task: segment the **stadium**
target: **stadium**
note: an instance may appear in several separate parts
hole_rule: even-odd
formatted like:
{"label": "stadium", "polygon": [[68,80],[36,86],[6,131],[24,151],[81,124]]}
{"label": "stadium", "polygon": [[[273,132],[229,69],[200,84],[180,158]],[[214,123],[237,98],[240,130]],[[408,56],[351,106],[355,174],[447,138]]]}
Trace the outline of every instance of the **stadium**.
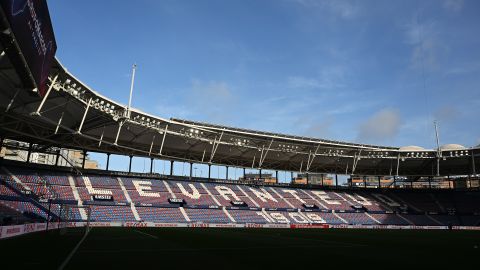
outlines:
{"label": "stadium", "polygon": [[[0,247],[4,269],[43,268],[73,269],[89,267],[130,268],[137,267],[274,268],[322,266],[345,267],[371,266],[440,267],[478,264],[480,237],[480,176],[475,164],[480,164],[480,146],[466,147],[459,144],[438,144],[435,150],[414,146],[396,147],[346,142],[247,129],[175,118],[162,118],[132,107],[131,103],[124,105],[89,87],[68,70],[55,55],[57,47],[47,2],[42,0],[1,0],[0,111]],[[110,155],[124,156],[128,159],[123,171],[109,170]],[[90,166],[89,153],[103,153],[106,159],[105,170]],[[131,161],[136,158],[148,159],[149,167],[143,172],[134,172]],[[160,174],[154,167],[158,160],[167,165]],[[213,171],[220,166],[226,174],[213,177]],[[181,166],[185,173],[177,174],[174,166]],[[131,92],[134,87],[135,70],[133,66]],[[200,165],[205,171],[205,175],[196,172]],[[282,173],[288,181],[278,181]]]}

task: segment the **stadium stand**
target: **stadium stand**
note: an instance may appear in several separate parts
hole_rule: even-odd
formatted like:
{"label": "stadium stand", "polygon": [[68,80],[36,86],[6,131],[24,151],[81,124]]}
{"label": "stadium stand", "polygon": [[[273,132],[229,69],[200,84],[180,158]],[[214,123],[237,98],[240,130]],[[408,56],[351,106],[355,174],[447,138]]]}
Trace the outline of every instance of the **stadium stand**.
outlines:
{"label": "stadium stand", "polygon": [[2,201],[0,201],[0,226],[9,225],[19,224],[26,223],[32,221],[32,219],[28,218],[18,211],[18,209],[13,209]]}
{"label": "stadium stand", "polygon": [[[61,211],[61,204],[88,205],[91,210],[91,221],[131,222],[144,221],[167,223],[252,223],[260,224],[273,223],[314,223],[364,225],[445,225],[460,225],[471,226],[478,225],[480,221],[479,211],[480,199],[479,193],[454,191],[444,192],[427,192],[375,190],[319,190],[288,187],[260,186],[226,183],[200,182],[190,180],[138,178],[117,175],[87,175],[79,176],[47,170],[36,171],[21,167],[11,167],[0,171],[0,205],[1,217],[10,217],[27,222],[24,214],[31,215],[30,219],[45,220],[48,215],[47,211],[58,215]],[[74,209],[70,219],[79,221],[83,219],[78,209]],[[48,200],[54,203],[48,206]]]}
{"label": "stadium stand", "polygon": [[188,216],[192,222],[218,223],[227,223],[231,222],[231,221],[222,210],[208,209],[187,209],[189,208],[185,209]]}
{"label": "stadium stand", "polygon": [[369,217],[364,213],[339,213],[339,216],[343,218],[345,220],[350,224],[372,225],[377,224],[374,219],[373,219]]}
{"label": "stadium stand", "polygon": [[264,224],[269,222],[259,214],[259,211],[255,211],[237,210],[229,210],[229,212],[234,219],[239,223],[251,223]]}
{"label": "stadium stand", "polygon": [[169,222],[182,223],[186,222],[186,220],[179,209],[180,208],[166,208],[146,207],[136,207],[137,210],[142,220],[146,221],[159,222],[163,222],[167,223]]}
{"label": "stadium stand", "polygon": [[134,216],[129,207],[121,206],[109,206],[95,205],[91,205],[92,210],[91,219],[93,221],[136,221]]}

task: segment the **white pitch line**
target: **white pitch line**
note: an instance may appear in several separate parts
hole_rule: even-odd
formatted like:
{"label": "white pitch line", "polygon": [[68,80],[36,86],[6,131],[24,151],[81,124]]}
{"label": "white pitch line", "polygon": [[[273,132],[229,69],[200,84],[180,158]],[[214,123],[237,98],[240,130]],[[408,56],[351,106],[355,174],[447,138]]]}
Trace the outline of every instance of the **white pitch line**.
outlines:
{"label": "white pitch line", "polygon": [[134,231],[143,235],[145,235],[155,239],[158,239],[158,237],[154,235],[152,235],[148,233],[143,232],[135,229]]}
{"label": "white pitch line", "polygon": [[80,246],[86,238],[88,235],[90,231],[90,228],[87,228],[87,230],[83,237],[82,238],[77,244],[74,248],[70,253],[59,267],[58,269],[61,270],[63,270],[68,263],[76,252]]}

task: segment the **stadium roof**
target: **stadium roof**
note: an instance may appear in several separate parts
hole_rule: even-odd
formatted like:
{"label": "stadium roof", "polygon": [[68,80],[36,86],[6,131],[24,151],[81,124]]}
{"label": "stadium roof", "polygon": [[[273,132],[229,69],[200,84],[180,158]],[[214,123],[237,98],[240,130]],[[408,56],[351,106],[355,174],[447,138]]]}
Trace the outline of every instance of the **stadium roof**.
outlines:
{"label": "stadium roof", "polygon": [[426,149],[424,148],[419,146],[415,146],[411,145],[413,146],[408,146],[400,147],[399,150],[400,151],[406,152],[411,151],[423,151]]}
{"label": "stadium roof", "polygon": [[49,80],[50,91],[43,100],[29,89],[23,88],[22,79],[7,57],[2,56],[0,60],[0,103],[1,115],[0,130],[3,137],[39,144],[37,151],[58,147],[66,147],[70,148],[198,163],[292,171],[377,175],[464,175],[474,173],[475,163],[480,164],[480,152],[478,147],[469,149],[455,145],[446,145],[438,150],[428,150],[417,147],[391,147],[352,143],[257,131],[178,119],[166,119],[148,114],[134,108],[129,108],[102,95],[83,83],[72,74],[56,59]]}
{"label": "stadium roof", "polygon": [[462,145],[456,144],[447,144],[440,146],[440,149],[443,151],[453,151],[462,150],[466,149],[466,147]]}

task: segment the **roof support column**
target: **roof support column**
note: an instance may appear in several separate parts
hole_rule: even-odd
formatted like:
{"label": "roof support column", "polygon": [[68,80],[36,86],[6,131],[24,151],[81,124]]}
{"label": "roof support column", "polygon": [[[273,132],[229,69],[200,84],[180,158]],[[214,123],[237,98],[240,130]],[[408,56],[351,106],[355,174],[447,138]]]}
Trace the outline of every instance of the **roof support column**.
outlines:
{"label": "roof support column", "polygon": [[335,174],[335,186],[338,187],[338,174]]}
{"label": "roof support column", "polygon": [[278,175],[278,171],[277,169],[275,173],[276,183],[279,183]]}
{"label": "roof support column", "polygon": [[223,133],[221,133],[219,138],[217,142],[217,140],[216,137],[212,145],[212,148],[210,160],[209,162],[211,163],[212,162],[218,148],[219,144],[220,143],[224,133],[224,131],[221,132]]}
{"label": "roof support column", "polygon": [[193,164],[194,163],[190,162],[190,179],[192,179],[193,173]]}
{"label": "roof support column", "polygon": [[110,155],[112,154],[108,153],[107,154],[107,158],[106,167],[106,171],[110,170],[109,169],[109,167]]}
{"label": "roof support column", "polygon": [[475,159],[474,158],[474,150],[472,150],[471,153],[472,171],[472,175],[476,175]]}
{"label": "roof support column", "polygon": [[174,162],[172,159],[170,162],[170,176],[173,176]]}
{"label": "roof support column", "polygon": [[100,147],[102,143],[104,135],[105,129],[105,125],[104,128],[103,128],[101,136],[99,142],[98,147]]}
{"label": "roof support column", "polygon": [[381,176],[378,176],[378,188],[381,188]]}
{"label": "roof support column", "polygon": [[27,156],[26,163],[30,163],[31,154],[32,148],[32,143],[29,143],[28,151],[27,152]]}
{"label": "roof support column", "polygon": [[314,153],[312,154],[310,150],[307,163],[307,167],[306,170],[307,172],[310,171],[311,165],[312,165],[314,160],[317,155],[320,145],[319,143]]}
{"label": "roof support column", "polygon": [[208,164],[208,179],[211,179],[211,164]]}
{"label": "roof support column", "polygon": [[58,73],[54,78],[48,89],[39,106],[35,112],[34,111],[33,115],[40,115],[40,112],[44,105],[44,104],[48,97],[54,85],[55,84],[58,77]]}
{"label": "roof support column", "polygon": [[87,104],[87,106],[83,116],[79,127],[77,131],[77,133],[79,133],[80,134],[83,127],[84,122],[86,118],[88,112],[92,101],[92,98],[90,98]]}
{"label": "roof support column", "polygon": [[396,172],[396,176],[399,176],[399,172],[400,162],[400,152],[397,157],[397,163]]}
{"label": "roof support column", "polygon": [[18,94],[21,90],[20,88],[19,88],[11,99],[6,109],[5,108],[5,112],[8,112],[13,104]]}
{"label": "roof support column", "polygon": [[309,174],[310,173],[306,172],[306,183],[308,186],[309,182]]}
{"label": "roof support column", "polygon": [[436,176],[440,176],[440,156],[438,156],[436,162],[437,160],[437,163]]}
{"label": "roof support column", "polygon": [[293,171],[291,171],[291,181],[289,182],[292,182],[294,178],[293,173]]}
{"label": "roof support column", "polygon": [[114,145],[117,145],[118,144],[118,140],[120,135],[121,129],[123,125],[123,122],[121,121],[120,120],[119,125],[116,136],[114,143]]}
{"label": "roof support column", "polygon": [[151,158],[150,161],[150,174],[153,174],[153,168],[154,162],[154,158]]}
{"label": "roof support column", "polygon": [[152,140],[149,150],[149,157],[151,154],[152,150],[155,139],[155,135],[154,134]]}
{"label": "roof support column", "polygon": [[321,184],[323,188],[324,185],[324,174],[321,174]]}
{"label": "roof support column", "polygon": [[271,148],[271,146],[273,143],[273,138],[270,142],[270,143],[268,147],[264,153],[264,147],[262,147],[261,155],[260,158],[259,163],[259,167],[262,167],[265,159],[266,159],[266,157]]}
{"label": "roof support column", "polygon": [[131,169],[133,156],[131,154],[129,157],[129,168],[128,173],[131,173]]}
{"label": "roof support column", "polygon": [[57,134],[61,124],[63,120],[64,115],[64,111],[63,111],[60,118],[59,118],[54,134]]}
{"label": "roof support column", "polygon": [[[163,135],[161,146],[159,151],[159,155],[162,155],[162,152],[164,144],[165,141],[168,128],[168,123],[165,127],[165,129]],[[172,173],[171,174],[172,176]]]}
{"label": "roof support column", "polygon": [[[361,153],[362,151],[361,148],[358,154],[359,155],[355,154],[353,161],[352,170],[351,174],[354,174],[359,160],[361,159]],[[348,162],[347,164],[347,170],[348,168]]]}
{"label": "roof support column", "polygon": [[59,148],[56,152],[55,161],[55,167],[58,167],[59,158],[60,154],[60,150]]}
{"label": "roof support column", "polygon": [[245,181],[246,177],[246,170],[247,169],[243,168],[243,178]]}
{"label": "roof support column", "polygon": [[259,177],[261,180],[262,176],[262,170],[260,167],[259,172]]}
{"label": "roof support column", "polygon": [[83,150],[83,154],[82,165],[82,169],[86,168],[85,167],[86,160],[87,152],[86,150]]}
{"label": "roof support column", "polygon": [[228,178],[229,176],[229,168],[230,167],[226,166],[226,180],[230,179]]}

